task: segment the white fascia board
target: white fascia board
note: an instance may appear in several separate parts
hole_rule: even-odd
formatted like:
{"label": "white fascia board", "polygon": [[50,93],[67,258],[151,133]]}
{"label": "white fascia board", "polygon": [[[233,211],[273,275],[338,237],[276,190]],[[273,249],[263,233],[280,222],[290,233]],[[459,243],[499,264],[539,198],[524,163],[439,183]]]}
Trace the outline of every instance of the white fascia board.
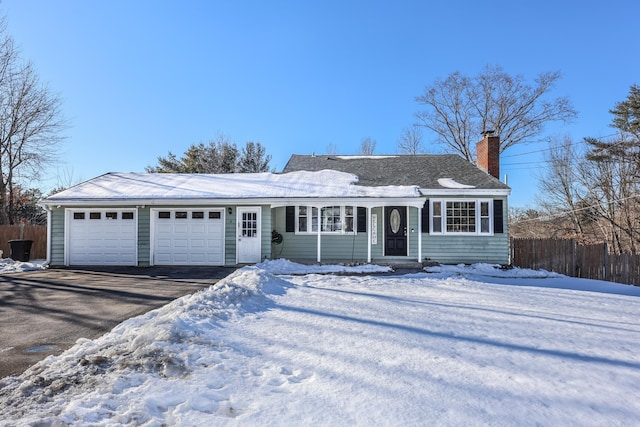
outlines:
{"label": "white fascia board", "polygon": [[173,198],[151,199],[133,199],[119,198],[117,199],[69,199],[56,201],[54,200],[46,200],[40,203],[43,206],[56,207],[92,206],[99,207],[132,206],[204,206],[209,205],[213,206],[228,205],[262,205],[271,203],[271,199],[252,199],[248,198],[240,199],[229,199],[221,198],[217,199],[209,198],[196,199],[192,198],[179,199]]}
{"label": "white fascia board", "polygon": [[474,196],[481,196],[485,197],[490,196],[509,196],[511,193],[511,189],[425,189],[421,188],[420,191],[423,195],[428,197],[433,196],[441,196],[454,197],[459,196],[463,197]]}
{"label": "white fascia board", "polygon": [[424,205],[425,197],[413,197],[409,198],[288,198],[284,199],[278,198],[266,198],[262,199],[242,198],[235,199],[191,198],[179,199],[173,198],[151,199],[128,199],[124,198],[112,199],[69,199],[56,201],[52,200],[41,201],[41,206],[50,208],[61,207],[109,207],[132,206],[204,206],[209,205],[213,206],[244,205],[250,206],[261,205],[269,205],[273,208],[278,207],[296,205],[322,206],[343,205],[352,205],[366,207],[391,206],[400,205],[405,206],[420,207]]}
{"label": "white fascia board", "polygon": [[397,205],[414,207],[419,208],[423,206],[425,202],[425,197],[413,197],[411,198],[301,198],[279,199],[271,203],[272,208],[296,205],[320,207],[339,205],[349,205],[364,207],[397,206]]}

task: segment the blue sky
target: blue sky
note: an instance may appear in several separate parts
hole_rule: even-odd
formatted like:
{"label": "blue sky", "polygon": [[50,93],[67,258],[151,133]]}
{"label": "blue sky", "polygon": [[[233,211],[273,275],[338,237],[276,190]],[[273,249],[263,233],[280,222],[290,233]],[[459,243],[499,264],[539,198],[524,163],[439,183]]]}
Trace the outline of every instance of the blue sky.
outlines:
{"label": "blue sky", "polygon": [[[142,171],[170,150],[181,155],[191,143],[205,142],[222,132],[241,146],[247,141],[261,142],[273,157],[271,165],[280,171],[291,154],[325,153],[331,144],[342,154],[355,154],[365,136],[377,140],[376,154],[394,153],[402,128],[411,125],[420,106],[414,101],[427,85],[456,71],[475,76],[486,64],[501,65],[506,72],[532,80],[540,72],[558,70],[564,75],[552,95],[570,97],[580,116],[570,125],[548,127],[547,134],[568,135],[575,139],[611,135],[609,108],[626,98],[631,84],[640,84],[640,45],[636,29],[640,6],[636,0],[614,0],[603,2],[553,1],[520,2],[508,1],[326,1],[322,2],[240,1],[2,0],[0,10],[7,18],[7,31],[15,38],[24,58],[33,61],[41,79],[63,99],[63,112],[70,122],[59,163],[48,171],[46,180],[30,184],[47,190],[68,180],[83,181],[109,171]],[[502,158],[502,174],[507,174],[512,191],[511,206],[534,206],[537,177],[543,170],[542,142],[509,149]],[[428,152],[440,152],[442,148],[431,144],[435,136],[424,132]]]}

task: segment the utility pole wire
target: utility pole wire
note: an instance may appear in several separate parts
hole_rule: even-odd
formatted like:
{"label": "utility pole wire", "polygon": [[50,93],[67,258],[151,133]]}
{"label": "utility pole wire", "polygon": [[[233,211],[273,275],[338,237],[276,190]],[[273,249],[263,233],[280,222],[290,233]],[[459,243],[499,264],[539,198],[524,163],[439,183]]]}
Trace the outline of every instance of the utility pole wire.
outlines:
{"label": "utility pole wire", "polygon": [[[583,207],[575,209],[562,211],[554,214],[550,214],[532,218],[516,221],[512,223],[513,225],[518,224],[535,221],[549,220],[563,216],[572,213],[574,213],[590,209],[599,206],[598,204],[594,204]],[[640,194],[636,194],[629,196],[611,201],[606,204],[609,205],[636,198],[640,198]]]}

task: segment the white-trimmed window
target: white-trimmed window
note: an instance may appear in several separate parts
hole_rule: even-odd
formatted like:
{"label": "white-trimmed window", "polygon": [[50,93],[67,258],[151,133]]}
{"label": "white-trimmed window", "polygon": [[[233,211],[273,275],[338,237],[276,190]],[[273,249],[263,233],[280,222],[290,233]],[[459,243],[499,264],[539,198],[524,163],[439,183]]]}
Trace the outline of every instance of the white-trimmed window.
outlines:
{"label": "white-trimmed window", "polygon": [[431,233],[442,233],[442,220],[443,216],[442,211],[442,201],[432,201],[432,205],[431,210],[432,214],[431,221],[432,221],[431,228]]}
{"label": "white-trimmed window", "polygon": [[319,225],[321,233],[339,234],[350,233],[354,233],[356,229],[356,224],[357,218],[355,206],[337,206],[330,206],[319,208],[306,206],[296,206],[296,233],[317,233]]}
{"label": "white-trimmed window", "polygon": [[343,220],[344,227],[344,231],[349,233],[354,231],[355,229],[355,223],[356,217],[355,212],[354,214],[355,208],[352,206],[345,206],[344,209],[344,222]]}
{"label": "white-trimmed window", "polygon": [[318,222],[318,209],[314,207],[300,206],[297,209],[297,227],[296,232],[302,233],[309,232],[317,232]]}
{"label": "white-trimmed window", "polygon": [[449,199],[451,200],[431,200],[431,204],[430,208],[431,214],[431,226],[430,230],[431,234],[493,234],[491,217],[493,216],[491,200]]}

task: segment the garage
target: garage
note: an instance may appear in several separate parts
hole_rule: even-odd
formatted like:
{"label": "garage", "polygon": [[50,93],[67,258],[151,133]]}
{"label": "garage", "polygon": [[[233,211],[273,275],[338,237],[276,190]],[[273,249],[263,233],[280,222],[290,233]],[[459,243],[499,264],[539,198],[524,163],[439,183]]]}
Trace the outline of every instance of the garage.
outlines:
{"label": "garage", "polygon": [[137,213],[135,209],[69,209],[67,213],[67,236],[65,257],[67,265],[137,265]]}
{"label": "garage", "polygon": [[184,208],[182,209],[155,209],[151,211],[153,233],[152,238],[153,255],[152,260],[152,265],[204,265],[221,266],[225,264],[224,249],[224,209]]}

